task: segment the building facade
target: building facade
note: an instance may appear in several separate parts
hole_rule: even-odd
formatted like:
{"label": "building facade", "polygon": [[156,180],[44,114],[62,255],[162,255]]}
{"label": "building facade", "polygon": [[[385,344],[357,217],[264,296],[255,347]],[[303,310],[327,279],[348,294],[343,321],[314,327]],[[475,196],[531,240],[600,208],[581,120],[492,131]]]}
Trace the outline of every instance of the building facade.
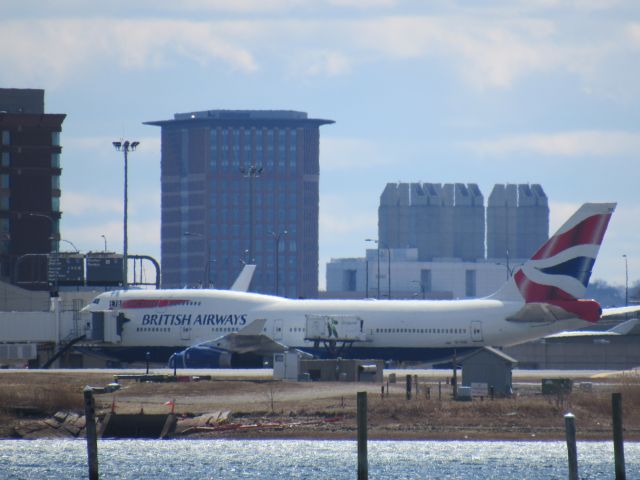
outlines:
{"label": "building facade", "polygon": [[228,289],[238,275],[244,263],[255,263],[257,267],[251,287],[252,291],[292,297],[317,297],[318,259],[319,154],[319,127],[334,121],[308,118],[307,113],[292,111],[210,110],[176,114],[172,120],[145,122],[161,128],[162,148],[161,160],[162,222],[161,258],[163,287],[167,288],[203,284]]}
{"label": "building facade", "polygon": [[491,194],[485,216],[484,197],[476,184],[388,183],[380,197],[378,227],[378,249],[367,250],[365,258],[333,259],[327,265],[327,297],[428,298],[469,298],[486,296],[496,291],[512,273],[514,269],[527,259],[547,240],[549,215],[547,198],[540,185],[496,185]]}
{"label": "building facade", "polygon": [[380,198],[378,222],[378,234],[381,248],[417,248],[419,261],[429,261],[440,258],[457,258],[466,261],[473,261],[484,258],[485,221],[483,196],[476,184],[398,183],[388,183]]}
{"label": "building facade", "polygon": [[414,249],[367,249],[365,258],[348,258],[332,259],[326,266],[327,298],[432,299],[454,299],[483,297],[494,293],[509,278],[505,265],[491,261],[482,260],[470,262],[455,259],[431,261],[419,261],[418,250]]}
{"label": "building facade", "polygon": [[487,258],[528,258],[548,239],[549,212],[547,196],[540,185],[517,184],[496,184],[493,189],[488,199],[487,212]]}
{"label": "building facade", "polygon": [[47,267],[47,255],[58,251],[60,211],[60,158],[62,149],[60,139],[65,114],[49,114],[44,112],[44,90],[30,89],[0,89],[0,258],[2,276],[24,287],[42,289],[50,288]]}

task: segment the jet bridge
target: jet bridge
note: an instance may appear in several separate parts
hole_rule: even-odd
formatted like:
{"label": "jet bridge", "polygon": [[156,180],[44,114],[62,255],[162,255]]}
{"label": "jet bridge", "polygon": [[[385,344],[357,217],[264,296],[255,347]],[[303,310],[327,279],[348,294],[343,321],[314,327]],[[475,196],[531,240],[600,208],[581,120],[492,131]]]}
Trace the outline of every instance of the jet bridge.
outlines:
{"label": "jet bridge", "polygon": [[306,319],[305,340],[314,341],[314,347],[317,348],[322,344],[332,355],[336,356],[346,349],[350,348],[354,342],[363,342],[368,341],[364,327],[364,320],[357,316],[351,315],[306,315]]}

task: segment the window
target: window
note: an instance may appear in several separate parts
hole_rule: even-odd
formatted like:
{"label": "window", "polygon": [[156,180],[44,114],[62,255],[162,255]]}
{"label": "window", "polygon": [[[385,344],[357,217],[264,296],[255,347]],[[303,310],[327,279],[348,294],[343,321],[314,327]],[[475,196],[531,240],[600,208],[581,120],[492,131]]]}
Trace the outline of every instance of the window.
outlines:
{"label": "window", "polygon": [[343,290],[352,292],[356,291],[356,273],[357,273],[355,269],[347,269],[343,271],[344,278],[343,279]]}
{"label": "window", "polygon": [[60,166],[60,154],[58,153],[53,153],[51,156],[51,167],[55,168],[59,168]]}
{"label": "window", "polygon": [[[9,197],[5,196],[0,196],[0,210],[8,210],[9,208]],[[4,234],[0,233],[0,244],[4,242],[5,240],[3,237]]]}
{"label": "window", "polygon": [[7,189],[9,188],[9,175],[3,174],[5,175],[0,175],[0,188]]}
{"label": "window", "polygon": [[1,140],[2,138],[2,145],[10,145],[10,132],[8,131],[2,131]]}
{"label": "window", "polygon": [[57,212],[60,210],[60,198],[58,197],[52,197],[52,211]]}
{"label": "window", "polygon": [[2,152],[1,162],[1,166],[4,167],[9,167],[10,165],[10,156],[9,152]]}
{"label": "window", "polygon": [[60,132],[52,132],[51,135],[51,142],[52,146],[60,146]]}
{"label": "window", "polygon": [[51,183],[52,189],[56,189],[59,190],[60,188],[60,177],[56,175],[55,175],[51,177]]}
{"label": "window", "polygon": [[432,292],[432,271],[428,269],[421,269],[421,278],[420,283],[421,289],[423,294],[426,293]]}
{"label": "window", "polygon": [[465,273],[465,295],[468,297],[476,297],[476,270],[467,270]]}

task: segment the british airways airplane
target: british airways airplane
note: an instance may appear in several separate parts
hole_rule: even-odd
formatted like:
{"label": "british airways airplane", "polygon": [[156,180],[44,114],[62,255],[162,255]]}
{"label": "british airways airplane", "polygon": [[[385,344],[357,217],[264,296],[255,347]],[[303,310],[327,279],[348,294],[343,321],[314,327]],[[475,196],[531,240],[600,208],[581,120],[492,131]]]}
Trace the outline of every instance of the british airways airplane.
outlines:
{"label": "british airways airplane", "polygon": [[[106,353],[127,360],[140,359],[140,352],[151,351],[154,360],[165,361],[171,356],[170,366],[212,368],[261,364],[263,358],[288,349],[295,349],[318,357],[368,358],[391,359],[402,361],[433,361],[463,354],[484,346],[508,346],[593,324],[606,315],[596,301],[583,299],[594,263],[615,205],[589,203],[583,205],[496,293],[486,298],[457,300],[345,300],[291,299],[247,292],[248,283],[246,271],[231,290],[126,290],[106,292],[96,297],[86,309],[104,328]],[[610,314],[624,313],[620,308]]]}

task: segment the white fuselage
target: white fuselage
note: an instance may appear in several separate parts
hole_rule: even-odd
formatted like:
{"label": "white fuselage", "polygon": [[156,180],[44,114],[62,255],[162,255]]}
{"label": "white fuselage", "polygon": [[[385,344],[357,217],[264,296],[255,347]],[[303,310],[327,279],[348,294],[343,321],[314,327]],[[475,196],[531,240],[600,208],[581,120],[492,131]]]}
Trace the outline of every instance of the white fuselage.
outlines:
{"label": "white fuselage", "polygon": [[353,344],[353,348],[394,349],[433,349],[512,345],[561,331],[582,326],[587,323],[576,319],[551,322],[517,322],[506,320],[521,309],[523,302],[488,299],[430,301],[426,300],[296,300],[251,293],[217,290],[166,290],[144,291],[129,290],[102,293],[88,308],[89,312],[106,312],[112,318],[121,313],[130,321],[124,323],[119,341],[119,346],[164,346],[169,347],[188,346],[215,339],[226,334],[238,331],[258,319],[266,320],[263,333],[273,339],[290,347],[308,349],[314,346],[314,341],[305,339],[308,316],[335,316],[348,315],[361,320],[364,339]]}

